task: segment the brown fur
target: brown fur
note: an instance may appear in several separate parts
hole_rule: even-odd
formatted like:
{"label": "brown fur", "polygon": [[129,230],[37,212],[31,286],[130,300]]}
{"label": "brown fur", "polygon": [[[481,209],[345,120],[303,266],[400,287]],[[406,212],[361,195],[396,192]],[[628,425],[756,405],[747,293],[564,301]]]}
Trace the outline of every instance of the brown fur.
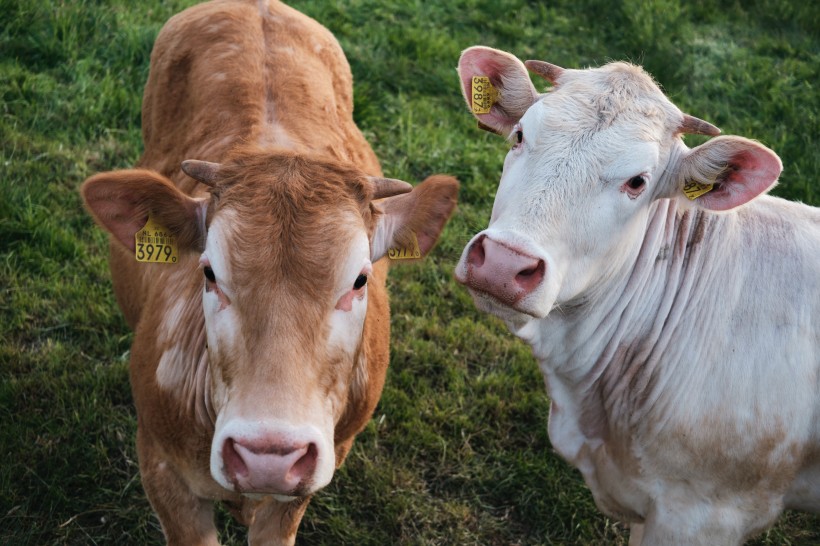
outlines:
{"label": "brown fur", "polygon": [[[404,214],[401,223],[417,233],[423,252],[429,251],[454,207],[457,184],[451,178],[436,177],[400,199],[372,202],[373,189],[366,175],[382,176],[377,159],[352,120],[352,83],[349,67],[336,40],[323,26],[277,1],[216,0],[188,9],[169,20],[156,39],[143,104],[144,153],[137,169],[96,175],[83,184],[82,194],[91,213],[112,234],[110,267],[117,300],[135,334],[130,363],[132,389],[138,416],[137,442],[143,486],[160,519],[169,544],[218,544],[211,501],[224,500],[239,520],[250,526],[250,543],[292,544],[310,495],[285,504],[271,498],[253,500],[221,487],[210,475],[209,460],[216,415],[212,373],[228,384],[263,384],[284,373],[305,390],[316,377],[327,397],[344,400],[334,423],[336,466],[343,462],[357,433],[367,424],[381,393],[389,358],[389,309],[385,286],[387,263],[376,261],[368,281],[368,304],[362,338],[350,377],[336,377],[345,367],[328,360],[320,340],[327,333],[299,324],[321,324],[333,287],[332,267],[343,258],[338,238],[348,236],[354,228],[339,224],[355,216],[371,236],[381,214]],[[231,211],[233,305],[248,311],[241,316],[243,355],[227,355],[225,364],[209,365],[201,296],[204,282],[198,261],[211,219],[222,210]],[[177,265],[137,263],[134,258],[134,235],[150,215],[176,235],[181,255]],[[222,164],[206,186],[183,173],[180,166],[187,158]],[[160,369],[161,358],[171,350],[179,351],[169,369]],[[157,377],[168,373],[176,388],[170,389]],[[403,243],[407,229],[401,228],[397,238]],[[271,336],[278,327],[289,335]]]}

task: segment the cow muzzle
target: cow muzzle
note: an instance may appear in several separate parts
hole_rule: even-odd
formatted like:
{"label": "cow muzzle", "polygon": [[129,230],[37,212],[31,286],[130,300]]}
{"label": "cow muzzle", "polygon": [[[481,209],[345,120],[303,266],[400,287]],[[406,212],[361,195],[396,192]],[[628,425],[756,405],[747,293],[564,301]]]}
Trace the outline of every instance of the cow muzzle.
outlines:
{"label": "cow muzzle", "polygon": [[333,471],[333,465],[327,473],[327,445],[319,431],[312,427],[248,427],[240,422],[231,422],[215,437],[211,458],[211,470],[214,477],[220,484],[243,494],[273,495],[285,500],[314,492],[328,483]]}
{"label": "cow muzzle", "polygon": [[488,295],[503,305],[522,312],[527,312],[525,308],[521,308],[521,302],[541,286],[545,278],[547,266],[545,260],[531,255],[527,252],[510,244],[495,240],[485,233],[478,236],[469,244],[456,269],[456,279],[473,291]]}

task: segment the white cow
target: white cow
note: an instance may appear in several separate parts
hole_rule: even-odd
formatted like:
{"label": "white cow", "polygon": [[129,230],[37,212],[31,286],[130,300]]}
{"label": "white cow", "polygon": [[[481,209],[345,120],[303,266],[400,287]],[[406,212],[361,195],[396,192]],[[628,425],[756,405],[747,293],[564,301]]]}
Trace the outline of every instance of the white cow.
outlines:
{"label": "white cow", "polygon": [[[571,70],[534,60],[525,65],[555,85],[545,94],[535,92],[524,64],[508,53],[477,46],[462,53],[458,69],[467,103],[484,127],[509,137],[513,145],[507,156],[488,228],[468,242],[456,270],[456,278],[468,287],[478,307],[501,317],[515,334],[530,344],[543,372],[551,400],[549,435],[557,452],[581,471],[601,511],[632,524],[631,544],[738,544],[772,524],[785,507],[820,513],[820,209],[764,195],[775,183],[783,167],[777,155],[759,143],[736,136],[719,136],[691,150],[682,142],[681,133],[720,134],[716,127],[680,112],[641,68],[621,62],[586,70]],[[710,190],[690,202],[683,190]]]}

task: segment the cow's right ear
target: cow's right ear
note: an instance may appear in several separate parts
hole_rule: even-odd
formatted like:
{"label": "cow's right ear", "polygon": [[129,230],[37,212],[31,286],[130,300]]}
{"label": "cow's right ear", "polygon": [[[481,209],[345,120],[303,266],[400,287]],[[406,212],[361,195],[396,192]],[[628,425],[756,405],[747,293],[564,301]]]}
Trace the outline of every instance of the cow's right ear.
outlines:
{"label": "cow's right ear", "polygon": [[[458,69],[463,95],[471,112],[478,120],[481,127],[506,136],[529,108],[538,100],[539,95],[532,83],[525,65],[516,57],[506,52],[482,46],[475,46],[465,50],[459,60]],[[482,83],[487,79],[491,85],[490,89]]]}
{"label": "cow's right ear", "polygon": [[[371,260],[374,262],[387,254],[392,249],[411,249],[410,253],[406,258],[420,258],[426,255],[435,245],[447,221],[456,207],[459,184],[453,176],[435,175],[429,177],[410,192],[376,201],[374,205],[379,212],[375,228],[371,238]],[[419,252],[417,256],[412,254],[417,243]]]}
{"label": "cow's right ear", "polygon": [[205,234],[205,217],[208,200],[191,198],[179,191],[169,179],[153,171],[135,169],[108,172],[97,174],[85,181],[81,188],[81,193],[86,206],[98,224],[109,232],[129,250],[134,251],[136,246],[135,236],[145,225],[150,215],[155,222],[168,230],[176,239],[180,250],[200,251],[204,248]]}
{"label": "cow's right ear", "polygon": [[707,190],[694,198],[694,203],[703,208],[715,211],[723,211],[730,210],[747,203],[771,189],[776,183],[783,168],[781,160],[776,153],[758,142],[738,136],[719,136],[704,143],[691,150],[684,158],[678,170],[680,180],[685,190],[694,183]]}

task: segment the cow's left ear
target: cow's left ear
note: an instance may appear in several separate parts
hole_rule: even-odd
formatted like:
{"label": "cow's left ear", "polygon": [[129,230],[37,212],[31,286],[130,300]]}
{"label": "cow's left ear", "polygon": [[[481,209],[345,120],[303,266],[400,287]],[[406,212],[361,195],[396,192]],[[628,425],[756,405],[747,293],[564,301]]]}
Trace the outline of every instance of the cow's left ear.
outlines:
{"label": "cow's left ear", "polygon": [[150,217],[177,239],[177,244],[181,250],[201,251],[204,246],[207,199],[195,199],[184,194],[167,178],[155,172],[147,170],[131,169],[97,174],[85,181],[81,188],[81,193],[86,206],[99,225],[111,233],[113,237],[128,249],[134,251],[136,246],[135,235],[143,228]]}
{"label": "cow's left ear", "polygon": [[702,208],[717,211],[729,210],[744,204],[771,189],[775,184],[783,168],[780,158],[770,149],[755,141],[736,136],[719,136],[691,150],[682,161],[680,171],[682,188],[690,187],[694,184],[713,185],[711,190],[695,198],[694,202]]}
{"label": "cow's left ear", "polygon": [[[373,202],[379,213],[371,240],[371,260],[374,262],[387,254],[392,249],[394,254],[404,254],[400,257],[417,258],[425,256],[435,245],[446,223],[456,207],[459,184],[454,177],[442,175],[433,175],[414,188],[411,192]],[[411,255],[418,243],[419,256]],[[404,249],[410,250],[410,255],[403,253]]]}

